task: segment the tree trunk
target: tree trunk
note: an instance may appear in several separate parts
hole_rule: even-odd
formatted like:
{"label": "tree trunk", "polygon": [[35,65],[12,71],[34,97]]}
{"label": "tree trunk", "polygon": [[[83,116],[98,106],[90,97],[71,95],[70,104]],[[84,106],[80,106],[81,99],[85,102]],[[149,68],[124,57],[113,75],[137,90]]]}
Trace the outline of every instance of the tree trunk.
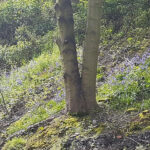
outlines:
{"label": "tree trunk", "polygon": [[74,28],[73,13],[71,4],[71,0],[57,0],[56,7],[55,5],[56,14],[58,22],[60,37],[57,41],[63,60],[64,70],[64,77],[66,97],[67,111],[72,114],[74,114],[85,113],[95,109],[98,106],[96,102],[96,76],[97,70],[98,52],[100,33],[100,18],[101,12],[100,14],[101,1],[103,0],[89,0],[88,7],[88,13],[87,28],[84,48],[83,57],[82,80],[81,80],[79,71],[78,67],[76,47],[74,33]]}
{"label": "tree trunk", "polygon": [[89,0],[88,5],[88,12],[87,25],[85,41],[83,55],[82,81],[82,86],[83,94],[86,99],[87,106],[87,110],[93,110],[97,107],[96,98],[96,80],[97,66],[98,56],[98,52],[100,37],[100,22],[101,12],[100,14],[102,0]]}
{"label": "tree trunk", "polygon": [[71,0],[57,0],[57,2],[55,6],[56,14],[58,22],[60,37],[57,41],[57,43],[59,47],[63,61],[64,69],[64,78],[65,86],[66,100],[66,104],[67,112],[73,114],[85,113],[86,111],[86,105],[84,99],[82,95],[81,86],[81,80],[78,67],[77,56],[75,40],[74,33],[74,28],[73,13],[72,9]]}

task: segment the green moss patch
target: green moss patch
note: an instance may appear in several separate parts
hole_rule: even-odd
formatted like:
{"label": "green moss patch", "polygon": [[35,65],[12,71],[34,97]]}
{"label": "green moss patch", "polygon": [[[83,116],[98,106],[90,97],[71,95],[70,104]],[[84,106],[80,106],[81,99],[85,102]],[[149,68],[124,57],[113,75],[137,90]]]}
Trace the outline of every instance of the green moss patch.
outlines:
{"label": "green moss patch", "polygon": [[126,111],[127,114],[130,114],[134,112],[138,112],[138,109],[137,108],[131,107],[132,108],[128,108]]}
{"label": "green moss patch", "polygon": [[22,138],[15,138],[11,140],[6,143],[2,149],[3,150],[23,150],[26,144],[26,139]]}
{"label": "green moss patch", "polygon": [[129,133],[138,132],[150,130],[150,111],[148,110],[146,110],[140,113],[139,114],[138,116],[134,118],[132,122],[130,124],[129,129]]}
{"label": "green moss patch", "polygon": [[57,113],[61,111],[61,110],[65,108],[65,101],[63,101],[59,103],[56,102],[52,100],[50,101],[45,105],[43,105],[37,108],[37,109],[30,112],[24,115],[21,119],[10,125],[8,129],[7,130],[7,134],[10,135],[14,133],[23,129],[26,130],[29,126],[41,121],[45,120],[46,119],[52,115]]}
{"label": "green moss patch", "polygon": [[102,132],[104,128],[102,125],[94,126],[93,127],[91,119],[88,116],[84,117],[78,117],[66,116],[62,116],[60,117],[55,119],[51,125],[44,128],[40,129],[31,137],[27,140],[26,148],[27,150],[38,149],[43,149],[45,148],[59,150],[63,147],[63,144],[67,141],[72,138],[75,139],[77,139],[81,137],[93,137],[93,135],[100,135]]}

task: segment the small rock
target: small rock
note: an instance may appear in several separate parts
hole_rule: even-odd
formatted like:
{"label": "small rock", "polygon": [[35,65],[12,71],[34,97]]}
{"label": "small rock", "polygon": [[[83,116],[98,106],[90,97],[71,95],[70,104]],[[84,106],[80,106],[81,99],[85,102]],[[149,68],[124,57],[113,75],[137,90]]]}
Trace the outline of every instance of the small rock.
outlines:
{"label": "small rock", "polygon": [[94,148],[93,150],[98,150],[98,148]]}
{"label": "small rock", "polygon": [[76,136],[81,135],[79,133],[75,133]]}
{"label": "small rock", "polygon": [[96,125],[97,123],[96,119],[95,121],[94,119],[92,122],[93,125]]}
{"label": "small rock", "polygon": [[73,138],[81,134],[77,133],[75,133],[75,134],[70,137]]}

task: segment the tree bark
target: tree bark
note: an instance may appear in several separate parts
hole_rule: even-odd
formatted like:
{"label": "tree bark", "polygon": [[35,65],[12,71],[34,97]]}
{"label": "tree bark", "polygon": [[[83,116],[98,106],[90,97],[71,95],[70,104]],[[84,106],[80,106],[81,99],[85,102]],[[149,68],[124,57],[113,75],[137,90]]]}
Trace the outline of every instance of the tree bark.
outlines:
{"label": "tree bark", "polygon": [[74,114],[85,113],[86,111],[86,104],[84,99],[82,95],[81,84],[81,80],[78,67],[77,56],[75,40],[74,33],[74,29],[73,12],[71,2],[71,0],[57,0],[57,2],[55,6],[56,14],[58,22],[60,38],[57,41],[57,43],[59,47],[63,62],[64,70],[65,94],[66,92],[66,104],[67,112]]}
{"label": "tree bark", "polygon": [[88,12],[87,27],[85,41],[83,56],[82,81],[81,79],[78,66],[77,57],[76,47],[74,33],[74,28],[73,13],[72,9],[71,0],[57,0],[56,7],[55,5],[56,14],[58,22],[60,37],[57,41],[63,60],[64,70],[64,79],[65,85],[66,101],[67,111],[72,114],[77,114],[90,112],[92,110],[96,110],[94,109],[98,106],[96,102],[96,76],[97,70],[98,52],[100,33],[100,15],[101,17],[100,9],[102,0],[89,0],[88,5]]}
{"label": "tree bark", "polygon": [[87,108],[88,111],[93,110],[98,106],[96,100],[96,80],[97,66],[98,56],[98,52],[100,37],[100,20],[101,14],[100,9],[101,11],[101,6],[102,0],[89,0],[88,3],[88,12],[87,25],[85,41],[83,55],[82,81],[82,88],[84,97],[86,98]]}

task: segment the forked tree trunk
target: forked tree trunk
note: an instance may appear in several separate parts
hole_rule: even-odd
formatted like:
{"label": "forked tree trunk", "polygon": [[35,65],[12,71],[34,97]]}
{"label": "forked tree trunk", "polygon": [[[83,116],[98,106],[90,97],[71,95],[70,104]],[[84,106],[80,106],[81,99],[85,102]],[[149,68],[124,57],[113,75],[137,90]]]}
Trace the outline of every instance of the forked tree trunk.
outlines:
{"label": "forked tree trunk", "polygon": [[67,111],[70,113],[85,113],[86,111],[86,105],[84,99],[82,95],[81,88],[81,80],[78,67],[77,56],[75,40],[74,33],[74,27],[73,14],[71,2],[70,0],[57,0],[56,7],[55,5],[56,14],[58,22],[60,37],[57,41],[57,43],[61,52],[62,57],[63,61],[64,69],[64,77],[65,87],[66,99]]}
{"label": "forked tree trunk", "polygon": [[100,39],[100,22],[101,12],[100,14],[102,0],[89,0],[88,5],[88,12],[87,25],[85,41],[83,54],[82,77],[82,88],[84,95],[84,96],[86,99],[87,106],[87,110],[93,110],[97,107],[96,96],[96,77],[97,69],[98,55],[98,51]]}
{"label": "forked tree trunk", "polygon": [[71,113],[72,114],[76,114],[85,113],[95,109],[97,107],[96,98],[96,74],[97,68],[98,50],[99,40],[100,34],[99,36],[100,26],[100,12],[101,0],[89,0],[88,16],[87,25],[87,29],[85,43],[83,58],[83,59],[82,82],[81,80],[78,67],[76,48],[74,33],[74,28],[73,13],[71,4],[71,0],[57,0],[56,6],[55,7],[58,24],[60,33],[60,37],[57,41],[63,60],[64,70],[64,78],[66,94],[67,111]]}

